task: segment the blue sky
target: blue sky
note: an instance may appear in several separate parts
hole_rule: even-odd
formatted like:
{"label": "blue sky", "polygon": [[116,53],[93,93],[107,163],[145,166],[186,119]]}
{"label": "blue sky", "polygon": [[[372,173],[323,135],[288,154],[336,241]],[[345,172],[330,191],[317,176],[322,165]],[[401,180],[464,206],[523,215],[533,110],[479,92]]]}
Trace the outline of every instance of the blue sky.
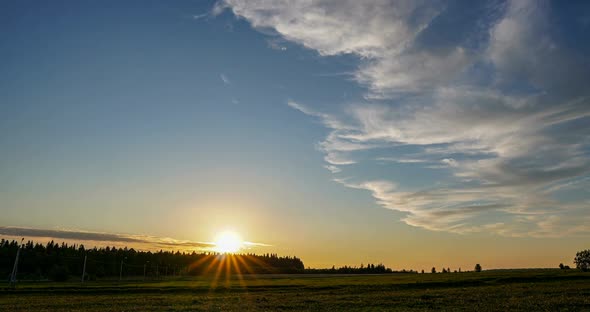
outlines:
{"label": "blue sky", "polygon": [[[590,8],[587,1],[550,2],[540,1],[263,1],[117,2],[60,1],[51,3],[3,2],[0,6],[0,211],[4,227],[138,234],[204,242],[226,227],[236,230],[248,240],[272,245],[278,252],[295,253],[317,265],[363,261],[422,264],[419,251],[407,252],[407,245],[450,246],[459,241],[466,247],[459,254],[465,256],[477,241],[502,240],[495,252],[516,248],[513,238],[529,242],[531,254],[540,253],[543,240],[551,241],[546,256],[553,261],[565,240],[573,251],[589,233],[590,119],[590,39]],[[347,245],[360,246],[365,256],[355,256]],[[507,266],[511,258],[497,258],[492,265]],[[523,265],[545,264],[511,259]],[[406,260],[394,257],[406,249]]]}

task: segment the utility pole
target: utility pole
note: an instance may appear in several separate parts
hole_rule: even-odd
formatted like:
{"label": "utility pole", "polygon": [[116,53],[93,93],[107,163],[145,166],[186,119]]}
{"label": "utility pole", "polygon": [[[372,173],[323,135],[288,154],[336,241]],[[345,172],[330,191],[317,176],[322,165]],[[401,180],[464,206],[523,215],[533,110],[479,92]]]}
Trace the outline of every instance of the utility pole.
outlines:
{"label": "utility pole", "polygon": [[84,283],[86,269],[87,255],[86,253],[84,259],[83,270],[81,280],[82,283]]}
{"label": "utility pole", "polygon": [[10,284],[10,286],[14,287],[16,286],[16,282],[18,267],[19,258],[20,254],[23,244],[24,238],[22,238],[21,241],[21,243],[17,251],[15,261],[11,275]]}

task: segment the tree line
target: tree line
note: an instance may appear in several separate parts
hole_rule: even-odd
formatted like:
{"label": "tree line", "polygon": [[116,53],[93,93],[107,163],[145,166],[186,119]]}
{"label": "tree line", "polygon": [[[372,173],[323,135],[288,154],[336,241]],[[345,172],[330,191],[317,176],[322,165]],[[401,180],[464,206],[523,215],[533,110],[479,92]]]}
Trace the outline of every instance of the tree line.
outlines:
{"label": "tree line", "polygon": [[[334,266],[331,268],[316,269],[312,268],[306,268],[305,271],[306,273],[331,274],[378,274],[397,273],[401,273],[402,271],[394,271],[390,268],[385,267],[385,265],[381,264],[373,265],[375,264],[369,264],[367,265],[361,264],[360,267],[352,266],[344,266],[337,268]],[[411,271],[402,270],[405,272],[415,272],[410,270]]]}
{"label": "tree line", "polygon": [[[31,241],[22,244],[14,240],[0,239],[0,277],[11,278],[16,256],[20,249],[17,280],[48,280],[62,281],[74,276],[81,278],[84,270],[84,280],[142,277],[148,279],[176,276],[246,274],[285,273],[352,274],[419,273],[413,270],[403,270],[395,271],[380,263],[356,266],[347,266],[319,269],[305,268],[302,260],[294,256],[280,256],[270,253],[260,255],[248,253],[240,254],[226,254],[211,252],[183,252],[161,251],[155,252],[134,250],[133,248],[126,248],[107,247],[87,249],[81,244],[56,243],[52,240],[46,244],[35,243]],[[577,253],[574,262],[577,268],[583,271],[590,271],[590,250],[584,250]],[[481,264],[476,264],[474,272],[482,272]],[[452,273],[449,268],[443,268],[441,273]],[[560,265],[560,269],[569,269],[569,266]],[[438,273],[433,266],[430,273]]]}
{"label": "tree line", "polygon": [[144,277],[145,278],[159,278],[167,276],[203,275],[210,274],[220,275],[233,274],[290,273],[304,273],[304,265],[300,258],[267,253],[260,255],[248,253],[240,254],[226,254],[211,252],[184,252],[160,251],[156,252],[144,251],[139,251],[132,248],[123,248],[109,247],[86,249],[84,245],[50,242],[43,244],[28,241],[21,245],[18,241],[0,239],[0,276],[10,278],[17,253],[20,247],[18,267],[18,279],[25,280],[64,280],[72,276],[81,276],[86,262],[85,279]]}

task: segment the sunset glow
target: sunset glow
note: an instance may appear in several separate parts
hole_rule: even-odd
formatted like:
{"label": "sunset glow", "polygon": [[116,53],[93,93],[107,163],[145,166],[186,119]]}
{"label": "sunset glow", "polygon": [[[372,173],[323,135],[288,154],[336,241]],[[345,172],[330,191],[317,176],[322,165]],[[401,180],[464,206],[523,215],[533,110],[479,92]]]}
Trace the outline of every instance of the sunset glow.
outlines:
{"label": "sunset glow", "polygon": [[243,242],[239,235],[234,232],[228,231],[224,231],[218,235],[215,241],[215,251],[223,253],[236,253],[242,248]]}

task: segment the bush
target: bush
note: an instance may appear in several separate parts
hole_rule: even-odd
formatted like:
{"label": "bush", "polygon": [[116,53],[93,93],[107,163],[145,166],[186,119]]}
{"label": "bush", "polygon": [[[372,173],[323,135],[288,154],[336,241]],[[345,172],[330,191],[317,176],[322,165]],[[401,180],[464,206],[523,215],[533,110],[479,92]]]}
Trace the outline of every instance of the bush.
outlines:
{"label": "bush", "polygon": [[586,271],[590,270],[590,250],[582,250],[584,251],[579,251],[576,255],[574,259],[574,263],[575,263],[577,268],[583,271]]}
{"label": "bush", "polygon": [[477,272],[481,272],[482,270],[482,268],[480,264],[476,264],[474,269],[476,273]]}
{"label": "bush", "polygon": [[57,282],[64,282],[68,280],[69,276],[69,272],[66,266],[59,266],[57,265],[53,267],[49,273],[49,276],[50,280]]}

